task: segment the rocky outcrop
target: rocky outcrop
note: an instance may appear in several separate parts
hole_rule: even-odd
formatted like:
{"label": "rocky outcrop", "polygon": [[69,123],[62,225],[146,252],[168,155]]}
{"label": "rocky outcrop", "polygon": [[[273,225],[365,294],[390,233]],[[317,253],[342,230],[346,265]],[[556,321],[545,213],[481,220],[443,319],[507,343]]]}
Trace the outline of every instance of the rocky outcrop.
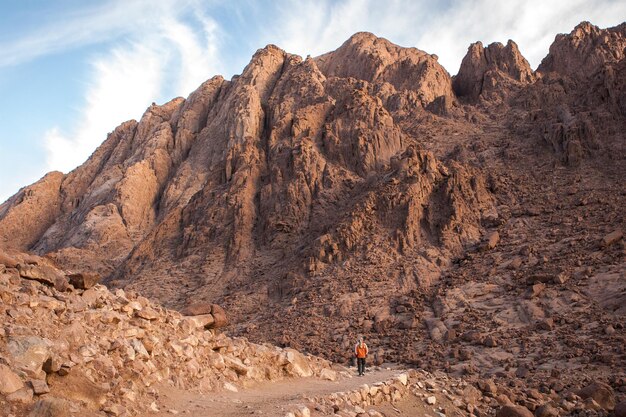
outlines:
{"label": "rocky outcrop", "polygon": [[328,77],[353,78],[367,81],[371,83],[389,83],[397,90],[411,90],[417,94],[424,107],[439,97],[453,97],[449,74],[437,61],[437,57],[414,48],[403,48],[396,45],[383,38],[379,38],[370,33],[361,32],[354,35],[349,39],[337,50],[316,58],[316,63],[324,74]]}
{"label": "rocky outcrop", "polygon": [[588,22],[583,22],[578,25],[568,34],[558,34],[551,46],[547,57],[543,59],[537,71],[544,74],[554,72],[576,79],[582,79],[589,78],[606,65],[617,63],[623,60],[625,56],[626,40],[626,22],[612,28],[602,29]]}
{"label": "rocky outcrop", "polygon": [[521,54],[516,43],[510,39],[505,46],[497,42],[491,44],[485,48],[480,41],[469,46],[466,56],[463,59],[458,73],[454,78],[453,85],[455,93],[461,97],[466,97],[469,101],[474,101],[481,97],[488,99],[505,96],[508,90],[531,83],[535,80],[535,76],[528,62]]}

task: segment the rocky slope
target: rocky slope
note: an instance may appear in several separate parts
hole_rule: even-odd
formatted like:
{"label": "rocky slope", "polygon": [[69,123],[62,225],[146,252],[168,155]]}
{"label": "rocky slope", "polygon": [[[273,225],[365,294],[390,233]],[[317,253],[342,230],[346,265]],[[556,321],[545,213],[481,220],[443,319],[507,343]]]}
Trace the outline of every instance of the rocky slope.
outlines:
{"label": "rocky slope", "polygon": [[[214,76],[188,97],[149,108],[139,122],[129,121],[115,129],[87,162],[69,174],[51,173],[0,205],[0,247],[34,251],[70,269],[100,271],[108,285],[132,290],[177,309],[203,299],[223,304],[233,319],[229,331],[260,341],[269,340],[344,361],[357,334],[365,334],[376,348],[374,361],[397,361],[469,375],[490,374],[499,385],[523,384],[560,397],[595,378],[610,384],[622,397],[625,390],[624,313],[624,223],[626,155],[626,24],[604,30],[584,22],[567,35],[558,35],[539,68],[533,72],[514,42],[471,45],[457,75],[450,77],[434,56],[413,48],[403,48],[367,33],[356,34],[334,52],[303,60],[272,45],[258,51],[241,75],[229,81]],[[523,404],[532,410],[540,405],[524,396]]]}
{"label": "rocky slope", "polygon": [[272,381],[288,377],[308,377],[316,375],[336,380],[338,373],[330,369],[330,363],[319,358],[305,356],[294,350],[250,343],[245,339],[227,337],[216,330],[219,324],[224,324],[219,307],[212,306],[210,315],[204,305],[194,305],[183,316],[178,312],[167,310],[132,292],[119,289],[113,293],[97,283],[97,276],[88,273],[68,274],[56,268],[44,259],[28,255],[13,256],[2,253],[0,257],[0,313],[3,318],[0,334],[0,411],[2,415],[60,416],[79,415],[105,415],[122,416],[158,410],[159,394],[173,388],[202,392],[233,391],[254,381]]}

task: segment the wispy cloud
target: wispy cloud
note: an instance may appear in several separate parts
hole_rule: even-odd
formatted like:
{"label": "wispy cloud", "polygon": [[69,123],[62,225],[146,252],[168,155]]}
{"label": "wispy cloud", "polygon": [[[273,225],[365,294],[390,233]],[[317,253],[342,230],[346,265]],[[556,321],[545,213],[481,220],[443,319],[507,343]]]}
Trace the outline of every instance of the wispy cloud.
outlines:
{"label": "wispy cloud", "polygon": [[207,79],[219,71],[218,46],[218,25],[199,10],[195,10],[191,20],[184,21],[172,13],[165,13],[153,19],[149,30],[134,34],[132,41],[119,44],[108,52],[95,58],[91,63],[91,76],[86,88],[85,103],[81,106],[80,118],[70,131],[65,132],[56,126],[47,130],[44,136],[47,169],[68,172],[84,161],[114,127],[131,118],[139,118],[148,105],[160,98],[167,100],[179,95],[185,96]]}
{"label": "wispy cloud", "polygon": [[571,31],[576,24],[586,19],[602,27],[619,24],[626,14],[626,2],[611,0],[555,0],[548,2],[541,0],[513,0],[505,2],[498,0],[453,1],[436,3],[426,0],[393,0],[386,2],[371,0],[347,0],[339,1],[307,0],[298,2],[297,8],[292,2],[282,2],[276,8],[278,25],[269,25],[269,29],[262,31],[262,37],[266,42],[276,43],[291,52],[316,55],[336,48],[352,34],[358,31],[369,31],[405,46],[414,46],[439,56],[439,60],[450,73],[455,74],[470,43],[480,40],[487,43],[512,39],[518,43],[521,51],[535,68],[544,56],[557,33]]}
{"label": "wispy cloud", "polygon": [[74,130],[66,135],[56,126],[46,131],[44,139],[47,153],[47,165],[49,169],[67,172],[83,162],[86,158],[104,139],[106,134],[122,121],[144,109],[159,92],[163,75],[163,65],[158,51],[146,46],[134,44],[126,48],[113,49],[107,56],[96,59],[93,63],[93,79],[87,91],[85,104],[81,113],[81,119]]}

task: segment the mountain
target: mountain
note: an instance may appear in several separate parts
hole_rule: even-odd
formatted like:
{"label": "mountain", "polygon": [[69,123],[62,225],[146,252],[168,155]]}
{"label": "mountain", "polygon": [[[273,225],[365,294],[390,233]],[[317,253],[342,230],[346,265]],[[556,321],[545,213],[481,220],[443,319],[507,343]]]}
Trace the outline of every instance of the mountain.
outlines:
{"label": "mountain", "polygon": [[[54,171],[0,205],[0,246],[6,251],[32,251],[70,270],[100,271],[109,286],[131,289],[175,309],[206,299],[224,305],[234,322],[229,331],[260,341],[270,340],[337,360],[347,360],[355,335],[364,333],[375,347],[375,361],[392,360],[467,374],[483,373],[518,378],[560,392],[577,384],[590,373],[624,387],[624,275],[623,208],[626,204],[626,60],[626,24],[603,30],[583,21],[570,34],[558,35],[538,69],[533,71],[515,43],[472,44],[454,78],[438,63],[437,57],[414,48],[404,48],[368,33],[356,33],[335,51],[306,60],[270,45],[258,51],[241,74],[228,81],[218,76],[206,81],[188,97],[149,107],[141,119],[120,124],[85,163],[66,175]],[[554,386],[563,367],[579,370]]]}

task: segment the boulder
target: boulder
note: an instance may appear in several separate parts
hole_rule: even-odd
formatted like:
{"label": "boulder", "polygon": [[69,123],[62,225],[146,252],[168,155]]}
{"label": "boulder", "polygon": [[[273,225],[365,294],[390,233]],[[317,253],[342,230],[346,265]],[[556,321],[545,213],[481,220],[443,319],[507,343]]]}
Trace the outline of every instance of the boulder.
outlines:
{"label": "boulder", "polygon": [[33,390],[34,394],[39,395],[45,394],[50,392],[50,390],[45,380],[40,380],[34,379],[29,381],[29,383]]}
{"label": "boulder", "polygon": [[493,396],[498,393],[497,392],[497,387],[494,381],[490,379],[486,379],[488,380],[479,380],[477,384],[481,391],[486,394],[491,394],[489,395]]}
{"label": "boulder", "polygon": [[534,413],[535,417],[558,417],[559,413],[557,409],[550,404],[548,403],[547,403],[540,406],[536,409]]}
{"label": "boulder", "polygon": [[19,376],[12,371],[9,367],[3,364],[0,364],[0,394],[7,395],[17,391],[23,387],[23,383]]}
{"label": "boulder", "polygon": [[52,397],[47,397],[42,399],[35,403],[28,417],[71,417],[72,415],[67,402],[61,399]]}
{"label": "boulder", "polygon": [[532,412],[525,407],[516,405],[505,405],[498,410],[496,417],[534,417]]}
{"label": "boulder", "polygon": [[211,314],[212,304],[208,303],[194,303],[187,306],[180,311],[181,314],[185,316],[193,316]]}
{"label": "boulder", "polygon": [[307,359],[299,352],[293,349],[288,348],[283,351],[281,355],[280,362],[283,366],[288,375],[299,377],[309,377],[313,375],[313,372]]}
{"label": "boulder", "polygon": [[33,390],[27,387],[24,387],[12,393],[7,396],[7,400],[12,403],[30,404],[33,399]]}
{"label": "boulder", "polygon": [[92,273],[82,272],[80,273],[75,273],[68,275],[69,281],[72,286],[77,289],[81,289],[85,290],[90,288],[100,282],[101,276],[96,273]]}
{"label": "boulder", "polygon": [[52,344],[49,340],[41,338],[37,336],[17,336],[9,339],[8,348],[12,361],[16,369],[25,373],[29,376],[34,378],[41,379],[45,378],[45,373],[42,368],[44,364],[50,356],[50,349]]}
{"label": "boulder", "polygon": [[20,276],[23,278],[40,282],[46,285],[52,286],[59,291],[66,291],[69,287],[69,283],[66,277],[60,272],[51,266],[45,265],[20,264],[17,266]]}
{"label": "boulder", "polygon": [[601,246],[603,247],[607,247],[617,242],[621,239],[622,239],[623,235],[622,231],[618,229],[604,236],[602,240],[601,241]]}
{"label": "boulder", "polygon": [[594,382],[589,385],[578,391],[577,395],[584,399],[592,398],[594,400],[605,410],[614,410],[616,403],[615,395],[611,387],[605,383],[599,382]]}
{"label": "boulder", "polygon": [[0,264],[4,265],[8,268],[16,268],[18,264],[18,261],[14,258],[5,252],[1,251],[0,252]]}
{"label": "boulder", "polygon": [[493,249],[498,245],[500,238],[499,232],[497,231],[493,231],[495,232],[490,233],[487,238],[484,246],[485,250],[489,250]]}
{"label": "boulder", "polygon": [[209,328],[220,328],[228,325],[228,319],[225,310],[217,304],[212,304],[211,309],[211,313],[214,319],[214,324]]}

